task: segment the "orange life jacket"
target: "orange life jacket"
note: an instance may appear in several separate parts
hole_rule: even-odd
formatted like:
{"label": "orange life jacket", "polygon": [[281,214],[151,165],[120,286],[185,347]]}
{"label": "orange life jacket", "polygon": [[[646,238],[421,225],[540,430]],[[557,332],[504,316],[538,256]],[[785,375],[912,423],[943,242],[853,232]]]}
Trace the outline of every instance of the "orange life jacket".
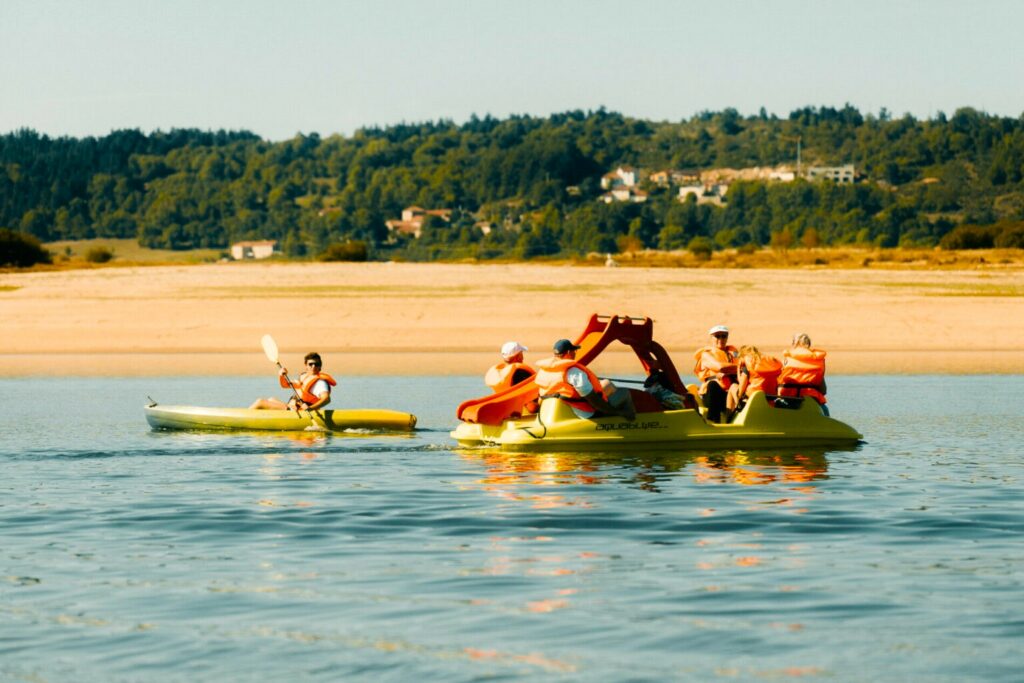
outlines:
{"label": "orange life jacket", "polygon": [[553,357],[537,363],[538,370],[534,378],[541,397],[557,395],[563,398],[569,405],[589,411],[594,409],[589,402],[580,395],[575,387],[566,380],[566,373],[571,368],[578,368],[586,374],[594,390],[599,396],[604,396],[599,379],[590,369],[573,359]]}
{"label": "orange life jacket", "polygon": [[522,362],[511,363],[501,362],[489,369],[485,375],[485,382],[495,393],[503,391],[514,385],[514,379],[517,371],[524,371],[531,376],[535,375],[535,370],[528,365]]}
{"label": "orange life jacket", "polygon": [[817,349],[809,349],[805,347],[795,347],[784,352],[784,364],[778,380],[779,384],[779,395],[795,397],[810,396],[822,404],[826,404],[824,379],[826,351]]}
{"label": "orange life jacket", "polygon": [[772,356],[761,356],[755,367],[743,365],[749,377],[745,392],[748,396],[759,389],[768,395],[776,395],[778,390],[778,379],[783,367],[782,362]]}
{"label": "orange life jacket", "polygon": [[708,352],[715,360],[724,365],[735,363],[738,353],[738,349],[731,345],[727,345],[725,349],[720,349],[715,346],[706,346],[698,349],[694,354],[695,365],[693,372],[702,383],[709,379],[713,378],[718,374],[719,370],[704,366],[703,355]]}
{"label": "orange life jacket", "polygon": [[281,386],[287,388],[295,388],[301,400],[307,404],[311,404],[319,401],[319,397],[312,393],[313,386],[320,380],[324,380],[332,387],[338,384],[331,375],[322,372],[318,374],[305,374],[301,376],[299,381],[292,382],[289,386],[288,381],[281,375],[280,380]]}

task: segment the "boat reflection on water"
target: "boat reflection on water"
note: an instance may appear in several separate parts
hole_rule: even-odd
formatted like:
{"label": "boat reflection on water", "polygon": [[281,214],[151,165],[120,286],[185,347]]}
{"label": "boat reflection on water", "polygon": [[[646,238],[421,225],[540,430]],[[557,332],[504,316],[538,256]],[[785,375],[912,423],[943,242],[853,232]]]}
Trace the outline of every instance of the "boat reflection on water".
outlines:
{"label": "boat reflection on water", "polygon": [[[667,477],[690,475],[698,484],[735,484],[753,486],[774,484],[791,485],[804,485],[828,478],[828,453],[856,450],[857,446],[847,448],[806,448],[798,450],[774,450],[664,451],[649,451],[641,453],[510,453],[495,448],[456,449],[456,453],[467,461],[479,464],[486,473],[479,483],[489,490],[503,490],[510,498],[509,492],[519,487],[544,486],[586,486],[617,482],[630,484],[654,493],[659,492]],[[553,505],[559,502],[547,495],[546,500]]]}
{"label": "boat reflection on water", "polygon": [[708,483],[735,483],[743,485],[766,485],[774,482],[791,483],[806,483],[827,478],[827,462],[825,451],[804,451],[795,453],[730,451],[729,452],[696,456],[693,462],[693,475],[698,481]]}
{"label": "boat reflection on water", "polygon": [[536,453],[526,454],[511,453],[489,448],[471,449],[459,448],[454,451],[464,460],[481,466],[484,470],[484,476],[475,482],[485,491],[505,500],[529,503],[534,508],[590,507],[590,503],[584,498],[570,498],[560,493],[537,491],[531,487],[566,487],[576,485],[590,486],[603,483],[604,478],[597,473],[598,467],[579,454]]}

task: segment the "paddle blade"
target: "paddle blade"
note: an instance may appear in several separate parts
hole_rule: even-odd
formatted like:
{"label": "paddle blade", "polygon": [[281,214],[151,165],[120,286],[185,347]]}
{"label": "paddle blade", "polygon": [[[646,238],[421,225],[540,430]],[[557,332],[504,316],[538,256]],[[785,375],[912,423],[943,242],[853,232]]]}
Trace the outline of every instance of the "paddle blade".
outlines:
{"label": "paddle blade", "polygon": [[267,357],[272,363],[279,363],[279,351],[275,340],[268,334],[262,337],[261,342],[265,353]]}

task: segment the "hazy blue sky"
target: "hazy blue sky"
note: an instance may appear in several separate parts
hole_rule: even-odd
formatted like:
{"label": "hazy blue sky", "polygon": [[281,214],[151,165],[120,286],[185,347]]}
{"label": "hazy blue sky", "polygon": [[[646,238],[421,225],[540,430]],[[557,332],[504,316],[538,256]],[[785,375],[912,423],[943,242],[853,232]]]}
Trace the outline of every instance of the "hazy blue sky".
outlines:
{"label": "hazy blue sky", "polygon": [[922,118],[965,105],[1014,118],[1024,113],[1024,2],[996,0],[715,1],[435,0],[237,0],[0,0],[0,134],[26,126],[51,135],[103,135],[117,128],[166,129],[180,127],[247,129],[275,141],[301,133],[350,134],[360,126],[450,118],[461,123],[471,115],[548,114],[559,111],[601,107],[653,120],[680,120],[700,111],[734,107],[746,115],[762,108],[782,116],[803,105],[855,106],[867,113],[886,107],[897,116],[907,112]]}

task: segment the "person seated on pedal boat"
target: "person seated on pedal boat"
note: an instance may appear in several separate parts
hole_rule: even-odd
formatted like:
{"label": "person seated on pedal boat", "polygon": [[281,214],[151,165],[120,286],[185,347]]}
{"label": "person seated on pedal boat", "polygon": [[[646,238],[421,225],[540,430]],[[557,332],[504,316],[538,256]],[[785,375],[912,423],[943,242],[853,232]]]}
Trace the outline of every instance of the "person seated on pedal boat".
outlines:
{"label": "person seated on pedal boat", "polygon": [[489,368],[485,375],[485,382],[496,394],[532,377],[536,374],[535,370],[524,362],[524,352],[529,349],[516,341],[508,341],[499,349],[503,361]]}
{"label": "person seated on pedal boat", "polygon": [[736,363],[738,351],[734,346],[728,344],[729,330],[725,325],[717,325],[708,330],[711,340],[709,345],[697,349],[694,355],[695,363],[694,372],[701,384],[698,392],[707,408],[706,419],[711,422],[720,422],[726,408],[727,392],[730,386],[738,381]]}
{"label": "person seated on pedal boat", "polygon": [[538,387],[541,399],[557,396],[566,402],[578,417],[586,419],[611,415],[619,415],[631,421],[635,418],[635,410],[629,390],[617,387],[608,380],[600,380],[589,368],[575,360],[577,350],[581,348],[567,339],[559,339],[553,346],[554,357],[537,362],[538,370],[534,380]]}
{"label": "person seated on pedal boat", "polygon": [[672,385],[660,363],[657,359],[652,357],[648,364],[648,375],[643,384],[644,390],[658,400],[663,408],[674,410],[696,407],[691,395],[683,395],[676,393]]}
{"label": "person seated on pedal boat", "polygon": [[756,346],[744,345],[739,348],[738,355],[738,383],[730,387],[727,399],[727,413],[733,413],[742,407],[748,397],[756,391],[761,390],[768,396],[776,396],[778,389],[778,378],[782,368],[782,363],[776,358],[766,355],[762,355]]}
{"label": "person seated on pedal boat", "polygon": [[779,379],[779,397],[811,397],[820,404],[825,415],[829,415],[825,396],[827,389],[824,376],[826,351],[812,347],[810,337],[805,333],[796,333],[793,338],[791,348],[783,351],[783,366]]}
{"label": "person seated on pedal boat", "polygon": [[330,374],[321,371],[322,361],[319,353],[311,352],[304,357],[306,369],[299,377],[297,381],[290,382],[286,377],[287,369],[282,366],[279,372],[279,382],[282,388],[293,389],[294,394],[287,403],[273,397],[257,399],[249,409],[288,410],[308,411],[321,409],[330,402],[332,387],[338,384]]}

